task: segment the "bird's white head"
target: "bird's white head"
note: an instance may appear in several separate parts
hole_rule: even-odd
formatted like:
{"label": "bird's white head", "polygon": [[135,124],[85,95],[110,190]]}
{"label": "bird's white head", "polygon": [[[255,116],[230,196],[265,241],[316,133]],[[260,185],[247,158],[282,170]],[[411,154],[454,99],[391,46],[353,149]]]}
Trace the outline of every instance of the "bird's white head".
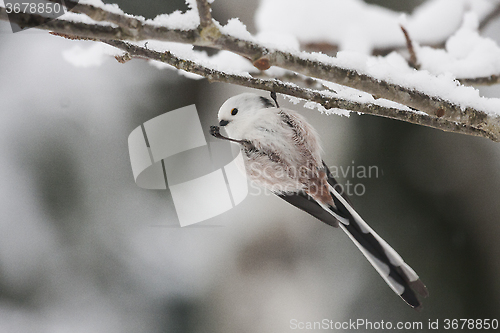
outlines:
{"label": "bird's white head", "polygon": [[237,134],[242,132],[245,127],[253,123],[254,118],[259,117],[260,111],[267,108],[272,108],[276,107],[275,103],[270,99],[251,93],[244,93],[230,98],[224,102],[220,109],[218,114],[219,126],[223,127],[229,135],[237,135],[233,138],[238,139]]}

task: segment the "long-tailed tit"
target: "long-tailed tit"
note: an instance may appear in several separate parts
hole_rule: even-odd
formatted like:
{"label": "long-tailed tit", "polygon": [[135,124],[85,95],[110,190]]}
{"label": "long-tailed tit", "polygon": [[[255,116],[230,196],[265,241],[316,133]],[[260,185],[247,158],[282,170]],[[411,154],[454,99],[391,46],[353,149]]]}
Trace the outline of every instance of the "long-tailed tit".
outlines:
{"label": "long-tailed tit", "polygon": [[422,306],[415,293],[428,297],[428,291],[413,269],[405,263],[399,254],[378,235],[372,230],[353,208],[348,198],[338,187],[327,166],[322,160],[319,136],[313,127],[297,112],[279,107],[273,95],[274,102],[267,98],[249,93],[244,93],[228,99],[221,107],[218,114],[219,124],[226,130],[228,137],[221,136],[218,126],[211,126],[211,135],[240,144],[247,175],[250,180],[274,193],[288,202],[312,215],[325,223],[334,227],[340,227],[352,240],[395,293],[411,306],[419,310]]}

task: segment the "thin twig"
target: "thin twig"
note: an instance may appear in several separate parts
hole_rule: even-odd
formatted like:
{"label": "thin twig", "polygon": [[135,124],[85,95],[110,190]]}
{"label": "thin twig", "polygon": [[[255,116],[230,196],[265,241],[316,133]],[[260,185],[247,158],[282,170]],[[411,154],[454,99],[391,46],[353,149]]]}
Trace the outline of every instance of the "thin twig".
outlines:
{"label": "thin twig", "polygon": [[458,78],[457,80],[461,83],[465,85],[494,85],[500,83],[500,75],[492,75],[487,77],[469,78]]}
{"label": "thin twig", "polygon": [[413,44],[408,32],[407,31],[402,24],[400,27],[405,37],[406,43],[406,44],[410,57],[408,64],[412,67],[418,70],[420,66],[419,65],[418,63],[416,54],[414,49]]}
{"label": "thin twig", "polygon": [[205,28],[213,24],[213,20],[212,20],[210,4],[205,0],[197,0],[197,6],[200,19],[200,27]]}
{"label": "thin twig", "polygon": [[61,33],[53,32],[49,32],[49,34],[56,36],[62,37],[70,40],[74,40],[91,41],[100,41],[99,39],[93,38],[83,37],[71,35]]}
{"label": "thin twig", "polygon": [[498,3],[494,9],[487,15],[483,18],[479,24],[479,27],[478,27],[480,31],[484,29],[488,24],[500,15],[500,3]]}
{"label": "thin twig", "polygon": [[318,89],[323,86],[325,89],[330,90],[336,94],[336,91],[324,85],[319,81],[315,79],[298,74],[291,72],[287,72],[279,76],[271,76],[264,72],[250,73],[254,77],[264,79],[275,79],[284,82],[288,82],[296,84],[305,87],[314,89]]}

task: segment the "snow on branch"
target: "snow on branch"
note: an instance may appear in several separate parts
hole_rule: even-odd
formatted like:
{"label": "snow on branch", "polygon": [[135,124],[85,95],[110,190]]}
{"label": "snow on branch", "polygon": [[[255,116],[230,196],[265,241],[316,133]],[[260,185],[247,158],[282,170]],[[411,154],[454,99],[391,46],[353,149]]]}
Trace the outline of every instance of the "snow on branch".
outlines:
{"label": "snow on branch", "polygon": [[442,118],[432,117],[422,112],[418,112],[389,101],[378,101],[364,102],[349,100],[337,97],[337,93],[326,90],[320,91],[315,89],[301,88],[300,86],[275,79],[263,79],[235,74],[230,74],[210,68],[205,67],[193,61],[182,59],[169,52],[159,52],[117,40],[101,40],[105,43],[123,50],[132,57],[157,60],[168,64],[178,69],[203,76],[210,81],[224,82],[278,93],[314,102],[322,106],[319,110],[326,113],[331,109],[339,109],[381,116],[412,123],[437,128],[446,131],[488,137],[488,133],[478,129]]}
{"label": "snow on branch", "polygon": [[[405,48],[405,40],[399,30],[399,26],[403,25],[410,31],[414,41],[422,45],[431,46],[435,48],[442,48],[447,39],[460,27],[463,16],[466,12],[474,12],[480,20],[480,30],[500,14],[500,3],[495,0],[428,0],[408,14],[404,14],[375,5],[368,4],[361,0],[309,0],[305,7],[302,0],[262,0],[256,15],[256,24],[259,31],[271,31],[289,34],[293,34],[298,40],[305,50],[311,51],[354,50],[375,55],[386,55],[395,50],[401,50]],[[308,22],[306,26],[296,22]]]}
{"label": "snow on branch", "polygon": [[[323,54],[302,52],[290,45],[270,44],[250,35],[242,23],[233,19],[224,27],[212,19],[210,5],[206,0],[189,0],[190,10],[185,13],[176,12],[157,16],[154,20],[147,20],[141,17],[125,14],[115,5],[104,4],[99,0],[83,0],[78,3],[68,0],[66,2],[74,5],[73,11],[53,20],[35,14],[13,13],[7,15],[6,8],[0,7],[0,19],[13,21],[22,27],[33,27],[51,31],[56,35],[72,39],[90,39],[107,44],[126,52],[116,58],[123,63],[132,58],[144,58],[167,64],[180,70],[204,77],[211,81],[225,82],[269,91],[273,91],[319,104],[318,109],[324,111],[339,109],[377,115],[452,132],[486,137],[500,142],[500,99],[482,98],[474,88],[460,85],[451,74],[438,73],[432,74],[428,71],[418,71],[408,65],[405,59],[395,52],[386,57],[372,57],[352,52],[341,52],[334,58]],[[337,85],[336,88],[323,90],[300,87],[286,79],[294,72],[295,81],[316,81],[326,86]],[[191,46],[201,46],[224,50],[212,57],[193,50]],[[416,53],[419,63],[424,62],[426,49],[416,45]],[[482,83],[485,77],[462,78],[462,82]],[[499,72],[490,74],[491,82],[500,76],[500,65],[493,67]],[[251,75],[262,76],[262,72],[278,78],[270,79],[257,78]],[[250,61],[246,63],[237,62],[236,54]],[[138,41],[148,41],[148,48],[137,45]],[[229,69],[229,64],[241,64],[237,69]],[[180,48],[177,43],[187,44],[187,48]],[[487,42],[489,50],[494,50],[494,46]]]}

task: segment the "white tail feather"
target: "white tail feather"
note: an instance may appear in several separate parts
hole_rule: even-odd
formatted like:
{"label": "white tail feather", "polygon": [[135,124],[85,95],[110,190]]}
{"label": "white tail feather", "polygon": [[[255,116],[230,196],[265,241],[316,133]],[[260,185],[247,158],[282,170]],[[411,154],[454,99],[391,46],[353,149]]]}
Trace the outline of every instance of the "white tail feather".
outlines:
{"label": "white tail feather", "polygon": [[[389,259],[391,263],[396,266],[400,266],[407,277],[409,281],[415,281],[419,279],[419,278],[415,271],[407,264],[404,261],[400,255],[383,239],[372,229],[340,194],[334,188],[330,186],[330,192],[343,204],[359,225],[363,233],[369,233],[373,235],[383,248],[385,253]],[[371,263],[373,264],[369,257],[365,254],[366,250],[362,250],[362,251]],[[360,244],[356,242],[358,247],[363,248]],[[342,230],[346,231],[345,229]]]}

